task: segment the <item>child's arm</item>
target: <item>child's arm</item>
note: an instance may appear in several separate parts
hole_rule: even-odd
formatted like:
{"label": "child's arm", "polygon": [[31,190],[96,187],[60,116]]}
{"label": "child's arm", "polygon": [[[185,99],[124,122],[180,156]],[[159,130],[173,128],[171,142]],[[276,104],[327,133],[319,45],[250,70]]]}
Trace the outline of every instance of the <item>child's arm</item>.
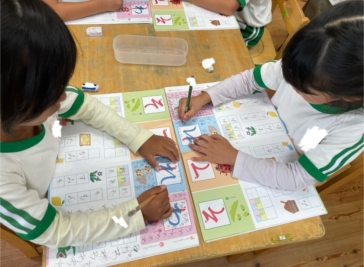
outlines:
{"label": "child's arm", "polygon": [[191,98],[190,107],[189,111],[185,113],[187,98],[181,98],[179,104],[178,112],[179,116],[184,123],[191,118],[206,104],[211,102],[215,106],[221,103],[238,98],[244,95],[251,94],[255,91],[261,91],[265,89],[265,88],[258,85],[254,78],[254,73],[258,71],[255,69],[251,69],[238,74],[232,76],[212,87],[203,91],[200,95]]}
{"label": "child's arm", "polygon": [[240,7],[240,3],[236,0],[188,0],[193,4],[199,6],[208,10],[230,16],[231,15]]}
{"label": "child's arm", "polygon": [[116,112],[103,104],[95,98],[74,87],[69,86],[66,91],[67,95],[66,100],[61,103],[61,108],[59,111],[59,117],[69,118],[75,120],[79,119],[88,124],[107,133],[121,141],[126,145],[135,153],[139,152],[154,168],[158,170],[158,165],[153,156],[158,155],[168,157],[171,161],[176,162],[179,158],[178,152],[176,145],[172,139],[165,137],[153,135],[151,131],[145,129],[139,125],[130,122],[124,118],[119,116]]}
{"label": "child's arm", "polygon": [[292,163],[283,163],[272,161],[274,160],[256,158],[235,149],[225,138],[218,134],[210,136],[204,134],[194,140],[194,144],[189,144],[190,148],[202,154],[202,156],[192,158],[193,161],[207,161],[215,163],[234,165],[233,177],[246,181],[265,185],[274,188],[289,190],[297,190],[302,189],[317,182],[297,161]]}
{"label": "child's arm", "polygon": [[123,0],[91,0],[83,2],[58,2],[58,0],[44,0],[61,18],[64,21],[68,21],[77,19],[96,14],[109,11],[115,11],[120,10],[122,6]]}
{"label": "child's arm", "polygon": [[[165,188],[158,186],[150,189],[141,194],[138,198],[125,202],[114,208],[106,208],[91,212],[86,212],[66,214],[56,211],[54,207],[48,203],[47,198],[40,198],[37,191],[27,188],[27,184],[25,178],[21,176],[22,170],[18,163],[1,158],[0,205],[1,213],[0,222],[15,232],[23,239],[52,248],[71,246],[78,246],[106,241],[115,238],[128,235],[141,230],[145,228],[145,220],[161,220],[169,217],[173,210],[170,206],[168,196],[168,192]],[[146,199],[155,194],[159,194],[152,201],[135,214],[127,221],[128,227],[125,229],[121,226],[113,221],[112,216],[127,218],[127,213],[133,210]],[[67,198],[62,198],[65,202],[63,205],[67,205]],[[62,204],[60,199],[58,206]]]}

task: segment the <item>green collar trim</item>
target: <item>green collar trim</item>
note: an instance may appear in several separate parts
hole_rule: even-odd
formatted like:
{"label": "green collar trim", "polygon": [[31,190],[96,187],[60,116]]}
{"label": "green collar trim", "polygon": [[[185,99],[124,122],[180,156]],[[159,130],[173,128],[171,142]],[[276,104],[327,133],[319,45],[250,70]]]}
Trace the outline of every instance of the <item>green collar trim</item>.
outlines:
{"label": "green collar trim", "polygon": [[322,113],[331,114],[341,114],[349,111],[352,110],[359,109],[357,108],[351,108],[345,109],[333,106],[329,106],[324,104],[311,104],[310,102],[311,107],[312,107],[318,111]]}
{"label": "green collar trim", "polygon": [[22,151],[30,148],[36,145],[44,138],[45,134],[45,128],[43,124],[41,126],[41,131],[39,134],[28,139],[14,142],[0,142],[0,153],[13,153]]}

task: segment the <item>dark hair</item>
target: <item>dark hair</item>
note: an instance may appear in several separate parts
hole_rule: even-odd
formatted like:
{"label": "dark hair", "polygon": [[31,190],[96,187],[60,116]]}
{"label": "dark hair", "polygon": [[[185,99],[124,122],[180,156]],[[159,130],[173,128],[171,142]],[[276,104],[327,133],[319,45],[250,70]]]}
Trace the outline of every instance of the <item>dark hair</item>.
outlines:
{"label": "dark hair", "polygon": [[1,0],[1,115],[1,127],[10,136],[12,127],[20,123],[34,119],[40,115],[59,100],[73,72],[76,63],[77,53],[75,42],[65,24],[51,8],[41,0]]}
{"label": "dark hair", "polygon": [[[327,104],[330,105],[347,109],[363,107],[363,35],[364,29],[363,0],[359,1],[346,1],[326,10],[295,34],[287,45],[283,53],[282,60],[282,65],[283,75],[287,82],[302,93],[313,94],[312,89],[326,94],[333,98],[339,98],[339,100]],[[342,98],[356,99],[352,102],[346,101]]]}

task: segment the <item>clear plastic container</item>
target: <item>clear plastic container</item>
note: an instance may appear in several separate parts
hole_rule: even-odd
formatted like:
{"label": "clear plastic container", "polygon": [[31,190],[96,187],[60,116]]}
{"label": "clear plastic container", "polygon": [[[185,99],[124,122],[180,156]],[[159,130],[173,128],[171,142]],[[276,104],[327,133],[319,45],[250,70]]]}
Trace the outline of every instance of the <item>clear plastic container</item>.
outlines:
{"label": "clear plastic container", "polygon": [[114,38],[113,45],[114,53],[116,60],[122,63],[140,64],[157,65],[180,66],[185,64],[188,51],[188,45],[185,40],[178,38],[152,37],[153,36],[127,35],[120,35]]}

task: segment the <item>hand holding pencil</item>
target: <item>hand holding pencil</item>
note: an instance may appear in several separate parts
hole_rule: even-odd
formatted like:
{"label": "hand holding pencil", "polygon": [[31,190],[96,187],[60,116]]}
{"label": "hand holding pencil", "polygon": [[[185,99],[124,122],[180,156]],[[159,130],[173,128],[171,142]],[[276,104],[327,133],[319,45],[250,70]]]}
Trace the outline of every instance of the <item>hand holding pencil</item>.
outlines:
{"label": "hand holding pencil", "polygon": [[173,209],[170,205],[167,188],[163,185],[157,186],[146,191],[139,195],[137,199],[145,221],[165,219],[169,217],[173,211]]}
{"label": "hand holding pencil", "polygon": [[[203,91],[200,95],[193,97],[190,98],[189,104],[186,103],[188,103],[188,97],[186,98],[181,98],[179,101],[178,114],[180,118],[184,123],[188,120],[192,118],[202,107],[208,103],[212,102],[211,101],[209,94]],[[186,108],[187,104],[189,106],[188,112],[186,112]]]}

